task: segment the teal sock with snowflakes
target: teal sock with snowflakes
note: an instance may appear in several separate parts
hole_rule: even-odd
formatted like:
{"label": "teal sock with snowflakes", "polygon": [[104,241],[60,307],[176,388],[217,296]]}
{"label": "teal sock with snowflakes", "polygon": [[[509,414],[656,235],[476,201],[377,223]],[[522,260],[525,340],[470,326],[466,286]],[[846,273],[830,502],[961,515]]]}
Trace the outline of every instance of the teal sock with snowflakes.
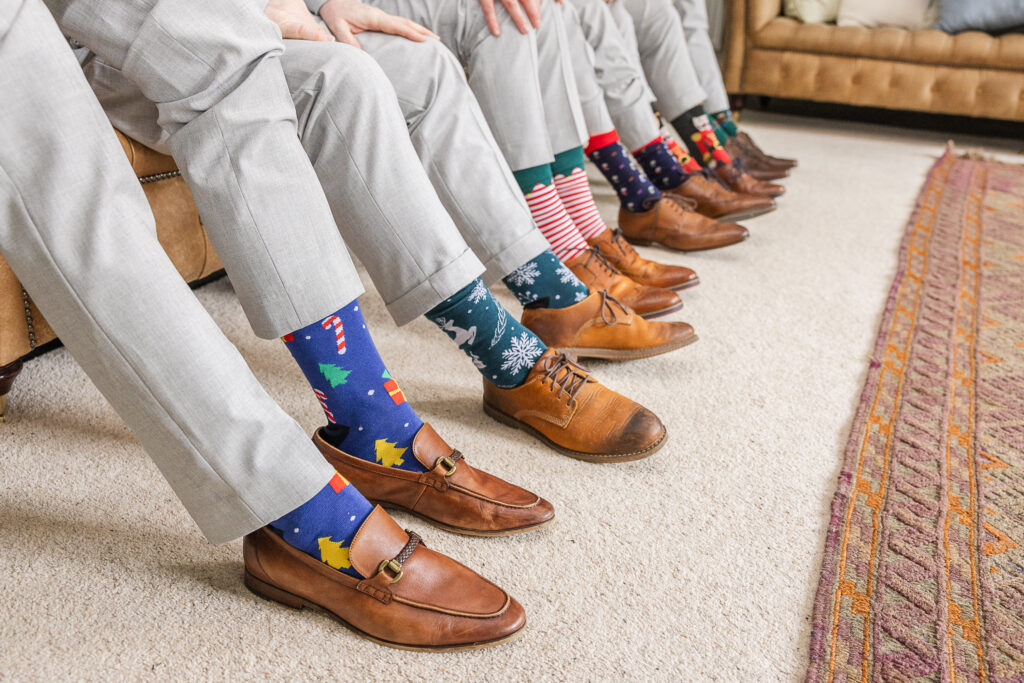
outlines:
{"label": "teal sock with snowflakes", "polygon": [[512,388],[522,384],[537,361],[547,348],[536,335],[518,322],[493,296],[482,280],[477,279],[426,313],[426,317],[444,331],[471,360],[484,378],[500,388]]}
{"label": "teal sock with snowflakes", "polygon": [[549,249],[535,258],[516,269],[503,278],[504,283],[524,307],[561,308],[568,307],[585,299],[589,293],[588,289],[565,264]]}

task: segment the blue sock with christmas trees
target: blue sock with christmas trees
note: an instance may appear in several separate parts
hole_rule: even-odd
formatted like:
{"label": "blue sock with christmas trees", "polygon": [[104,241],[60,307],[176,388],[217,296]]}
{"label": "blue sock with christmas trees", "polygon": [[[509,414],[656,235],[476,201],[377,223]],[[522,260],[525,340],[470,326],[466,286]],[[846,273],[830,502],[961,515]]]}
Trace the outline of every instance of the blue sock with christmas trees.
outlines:
{"label": "blue sock with christmas trees", "polygon": [[351,543],[360,526],[373,509],[373,505],[341,475],[336,472],[326,486],[311,499],[291,512],[272,522],[268,525],[279,531],[287,543],[340,571],[358,578],[363,578],[352,567],[348,554]]}
{"label": "blue sock with christmas trees", "polygon": [[517,268],[502,279],[504,283],[524,307],[561,308],[568,307],[585,299],[589,294],[589,290],[568,267],[567,268],[549,248],[535,258]]}
{"label": "blue sock with christmas trees", "polygon": [[426,313],[426,317],[447,333],[466,354],[485,379],[501,388],[511,388],[521,385],[537,361],[547,348],[537,336],[518,322],[493,296],[482,280],[477,279]]}
{"label": "blue sock with christmas trees", "polygon": [[283,337],[286,345],[308,380],[329,421],[324,436],[331,444],[351,455],[385,466],[420,472],[425,470],[408,450],[423,423],[408,403],[403,393],[388,371],[375,346],[359,307],[358,301],[353,301],[334,314]]}

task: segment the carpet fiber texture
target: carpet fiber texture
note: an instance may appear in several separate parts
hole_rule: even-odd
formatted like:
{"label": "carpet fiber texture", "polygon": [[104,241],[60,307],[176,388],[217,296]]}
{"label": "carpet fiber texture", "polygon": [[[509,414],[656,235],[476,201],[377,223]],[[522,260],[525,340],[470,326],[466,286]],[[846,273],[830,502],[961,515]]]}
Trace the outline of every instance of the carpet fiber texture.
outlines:
{"label": "carpet fiber texture", "polygon": [[948,152],[932,168],[904,236],[899,261],[846,452],[833,505],[815,611],[808,680],[965,680],[1020,681],[1024,675],[1024,383],[1024,166],[965,159]]}

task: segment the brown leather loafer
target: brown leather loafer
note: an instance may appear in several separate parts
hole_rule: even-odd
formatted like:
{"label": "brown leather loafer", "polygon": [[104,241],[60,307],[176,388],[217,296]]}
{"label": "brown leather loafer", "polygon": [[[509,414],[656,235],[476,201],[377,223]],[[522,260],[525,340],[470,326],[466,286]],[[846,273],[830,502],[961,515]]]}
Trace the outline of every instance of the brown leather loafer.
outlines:
{"label": "brown leather loafer", "polygon": [[330,464],[370,501],[388,508],[396,508],[415,515],[443,529],[457,533],[478,536],[497,536],[515,534],[543,527],[554,521],[554,508],[549,502],[530,492],[471,466],[459,452],[451,448],[428,424],[424,424],[414,438],[411,448],[412,456],[428,470],[422,473],[382,466],[350,455],[328,443],[319,429],[312,440]]}
{"label": "brown leather loafer", "polygon": [[731,164],[718,164],[712,172],[732,190],[739,193],[770,198],[775,198],[785,194],[785,186],[755,179],[747,172],[741,161],[733,160]]}
{"label": "brown leather loafer", "polygon": [[666,429],[657,416],[642,406],[598,383],[589,372],[564,354],[548,349],[531,371],[523,385],[510,389],[500,389],[484,379],[483,408],[489,416],[507,425],[526,431],[559,452],[584,461],[606,463],[632,461],[648,457],[663,446],[667,438]]}
{"label": "brown leather loafer", "polygon": [[740,131],[736,138],[745,152],[751,155],[758,157],[762,162],[789,169],[797,167],[799,162],[795,159],[775,157],[764,152],[745,131]]}
{"label": "brown leather loafer", "polygon": [[696,210],[707,217],[720,220],[736,220],[755,217],[774,210],[777,206],[772,198],[736,193],[724,186],[706,170],[700,173],[693,173],[679,187],[669,190],[671,194],[695,201],[697,205]]}
{"label": "brown leather loafer", "polygon": [[[695,286],[700,283],[696,272],[689,268],[663,264],[643,258],[636,251],[623,237],[622,224],[658,223],[659,206],[667,200],[663,197],[652,210],[637,215],[621,209],[619,220],[621,229],[614,231],[607,231],[588,241],[590,245],[596,248],[622,273],[637,283],[676,291]],[[664,213],[671,220],[669,212]],[[666,223],[664,218],[659,222]],[[673,197],[670,202],[676,202]]]}
{"label": "brown leather loafer", "polygon": [[[679,197],[667,194],[649,212],[633,213],[623,210],[619,211],[619,226],[624,237],[630,243],[644,246],[655,244],[682,251],[699,251],[729,246],[746,240],[749,236],[747,228],[736,223],[718,221],[696,212],[687,210]],[[603,247],[597,245],[622,272],[643,283],[641,278],[632,276],[629,267],[621,265]]]}
{"label": "brown leather loafer", "polygon": [[733,158],[741,160],[746,171],[755,179],[769,181],[782,179],[790,176],[790,166],[775,166],[765,161],[760,157],[756,156],[744,149],[743,145],[735,137],[729,139],[725,145],[726,152]]}
{"label": "brown leather loafer", "polygon": [[545,308],[528,308],[523,311],[522,324],[533,332],[549,347],[554,348],[576,358],[598,358],[610,360],[629,360],[659,355],[695,342],[698,338],[689,323],[647,321],[602,290],[571,306],[559,309]]}
{"label": "brown leather loafer", "polygon": [[640,284],[619,272],[598,249],[593,247],[566,261],[565,264],[592,292],[604,290],[646,319],[666,315],[682,308],[683,303],[678,294],[667,289]]}
{"label": "brown leather loafer", "polygon": [[452,650],[477,649],[506,642],[518,636],[525,625],[524,609],[502,589],[446,556],[428,549],[417,535],[405,532],[378,506],[361,525],[348,548],[351,566],[365,578],[359,579],[343,573],[289,545],[274,531],[266,526],[244,537],[245,586],[260,596],[294,608],[317,607],[358,634],[380,644],[408,650]]}

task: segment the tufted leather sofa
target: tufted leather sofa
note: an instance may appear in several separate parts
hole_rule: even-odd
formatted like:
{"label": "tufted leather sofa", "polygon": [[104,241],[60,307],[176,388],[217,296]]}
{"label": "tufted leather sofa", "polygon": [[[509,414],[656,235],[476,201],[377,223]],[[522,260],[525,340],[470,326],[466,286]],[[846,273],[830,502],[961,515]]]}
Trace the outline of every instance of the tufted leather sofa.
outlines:
{"label": "tufted leather sofa", "polygon": [[730,93],[760,95],[855,105],[1020,121],[1024,121],[1024,34],[1008,34],[998,38],[978,31],[952,35],[936,30],[911,31],[893,28],[868,29],[821,24],[806,24],[781,15],[782,0],[730,0],[723,55],[726,84]]}
{"label": "tufted leather sofa", "polygon": [[[185,281],[196,282],[221,271],[222,266],[207,237],[188,187],[178,172],[173,159],[158,153],[118,133],[119,140],[143,188],[154,214],[158,239]],[[5,259],[0,253],[0,422],[4,419],[7,396],[26,359],[50,346],[57,337],[23,289]]]}

